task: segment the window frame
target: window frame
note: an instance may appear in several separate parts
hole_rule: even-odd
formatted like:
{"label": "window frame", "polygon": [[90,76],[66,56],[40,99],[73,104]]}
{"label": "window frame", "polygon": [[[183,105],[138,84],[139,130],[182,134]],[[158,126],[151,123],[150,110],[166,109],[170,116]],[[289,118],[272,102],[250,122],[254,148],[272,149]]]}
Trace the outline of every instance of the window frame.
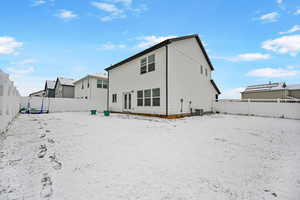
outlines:
{"label": "window frame", "polygon": [[[160,88],[153,88],[152,91],[152,106],[155,107],[160,107]],[[156,93],[153,91],[158,90],[158,94],[154,94]],[[156,102],[158,99],[158,104],[154,103],[156,99]]]}
{"label": "window frame", "polygon": [[[138,90],[137,93],[137,105],[138,107],[142,107],[144,104],[144,97],[143,99],[144,95],[144,91],[142,90]],[[139,94],[140,93],[143,95],[139,96]],[[141,104],[138,103],[142,102],[141,103]]]}
{"label": "window frame", "polygon": [[[155,70],[155,54],[150,54],[152,55],[147,56],[147,64],[148,72],[156,71]],[[150,62],[149,60],[151,60],[148,58],[152,57],[153,55],[153,61]],[[153,69],[149,67],[151,66],[149,65],[153,65]]]}
{"label": "window frame", "polygon": [[[103,83],[102,79],[97,79],[97,88],[104,88],[103,87]],[[99,84],[99,82],[100,82],[100,83]],[[99,86],[100,86],[101,87],[99,87]]]}
{"label": "window frame", "polygon": [[147,57],[145,57],[141,59],[140,62],[140,74],[144,74],[147,73]]}
{"label": "window frame", "polygon": [[[152,93],[152,89],[145,89],[144,92],[144,106],[147,107],[151,106],[152,96],[151,97]],[[148,97],[148,93],[146,96],[146,92],[150,92],[149,95]]]}

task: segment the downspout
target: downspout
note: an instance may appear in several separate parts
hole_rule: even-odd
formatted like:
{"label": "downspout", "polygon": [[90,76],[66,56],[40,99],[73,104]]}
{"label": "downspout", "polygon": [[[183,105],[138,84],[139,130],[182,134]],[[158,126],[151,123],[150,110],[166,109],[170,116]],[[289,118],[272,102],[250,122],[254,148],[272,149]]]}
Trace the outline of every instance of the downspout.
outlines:
{"label": "downspout", "polygon": [[168,116],[168,45],[166,45],[166,116]]}
{"label": "downspout", "polygon": [[108,73],[108,80],[107,93],[107,112],[109,109],[109,90],[110,86],[109,75],[109,70]]}

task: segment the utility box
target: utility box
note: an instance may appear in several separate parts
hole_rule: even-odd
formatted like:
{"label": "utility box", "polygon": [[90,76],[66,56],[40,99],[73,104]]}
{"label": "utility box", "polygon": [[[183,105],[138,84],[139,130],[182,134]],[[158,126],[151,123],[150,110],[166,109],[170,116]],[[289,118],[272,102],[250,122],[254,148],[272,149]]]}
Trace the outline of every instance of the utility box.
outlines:
{"label": "utility box", "polygon": [[194,113],[193,111],[193,116],[202,116],[204,112],[204,110],[202,109],[195,109]]}

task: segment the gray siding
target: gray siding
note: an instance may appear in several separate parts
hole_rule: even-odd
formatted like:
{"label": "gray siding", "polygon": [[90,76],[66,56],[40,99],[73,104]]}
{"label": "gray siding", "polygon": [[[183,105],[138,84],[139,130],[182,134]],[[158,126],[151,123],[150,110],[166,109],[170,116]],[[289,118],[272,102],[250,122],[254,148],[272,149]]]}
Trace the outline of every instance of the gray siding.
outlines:
{"label": "gray siding", "polygon": [[62,91],[63,95],[63,98],[74,98],[74,86],[63,86],[63,93]]}

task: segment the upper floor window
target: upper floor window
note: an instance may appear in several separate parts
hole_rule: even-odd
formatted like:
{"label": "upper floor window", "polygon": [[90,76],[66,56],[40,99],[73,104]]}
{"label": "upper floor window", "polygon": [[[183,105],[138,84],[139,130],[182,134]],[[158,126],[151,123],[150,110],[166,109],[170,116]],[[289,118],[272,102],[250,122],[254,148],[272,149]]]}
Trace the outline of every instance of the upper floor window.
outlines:
{"label": "upper floor window", "polygon": [[206,68],[205,71],[205,75],[208,76],[208,72]]}
{"label": "upper floor window", "polygon": [[102,88],[102,80],[98,79],[97,82],[97,88]]}
{"label": "upper floor window", "polygon": [[148,72],[150,72],[155,70],[155,55],[154,54],[149,56],[148,57]]}
{"label": "upper floor window", "polygon": [[143,74],[147,72],[147,58],[143,58],[141,61],[141,64],[140,73]]}
{"label": "upper floor window", "polygon": [[84,84],[82,80],[82,85],[81,89],[84,89]]}
{"label": "upper floor window", "polygon": [[203,66],[201,64],[200,69],[201,74],[203,74]]}
{"label": "upper floor window", "polygon": [[143,74],[148,72],[155,71],[155,54],[151,54],[153,55],[149,55],[149,56],[142,59],[141,58],[140,74]]}
{"label": "upper floor window", "polygon": [[98,79],[97,82],[97,88],[107,88],[108,86],[108,82],[109,81],[105,80]]}
{"label": "upper floor window", "polygon": [[103,88],[108,88],[108,81],[107,80],[103,80]]}

